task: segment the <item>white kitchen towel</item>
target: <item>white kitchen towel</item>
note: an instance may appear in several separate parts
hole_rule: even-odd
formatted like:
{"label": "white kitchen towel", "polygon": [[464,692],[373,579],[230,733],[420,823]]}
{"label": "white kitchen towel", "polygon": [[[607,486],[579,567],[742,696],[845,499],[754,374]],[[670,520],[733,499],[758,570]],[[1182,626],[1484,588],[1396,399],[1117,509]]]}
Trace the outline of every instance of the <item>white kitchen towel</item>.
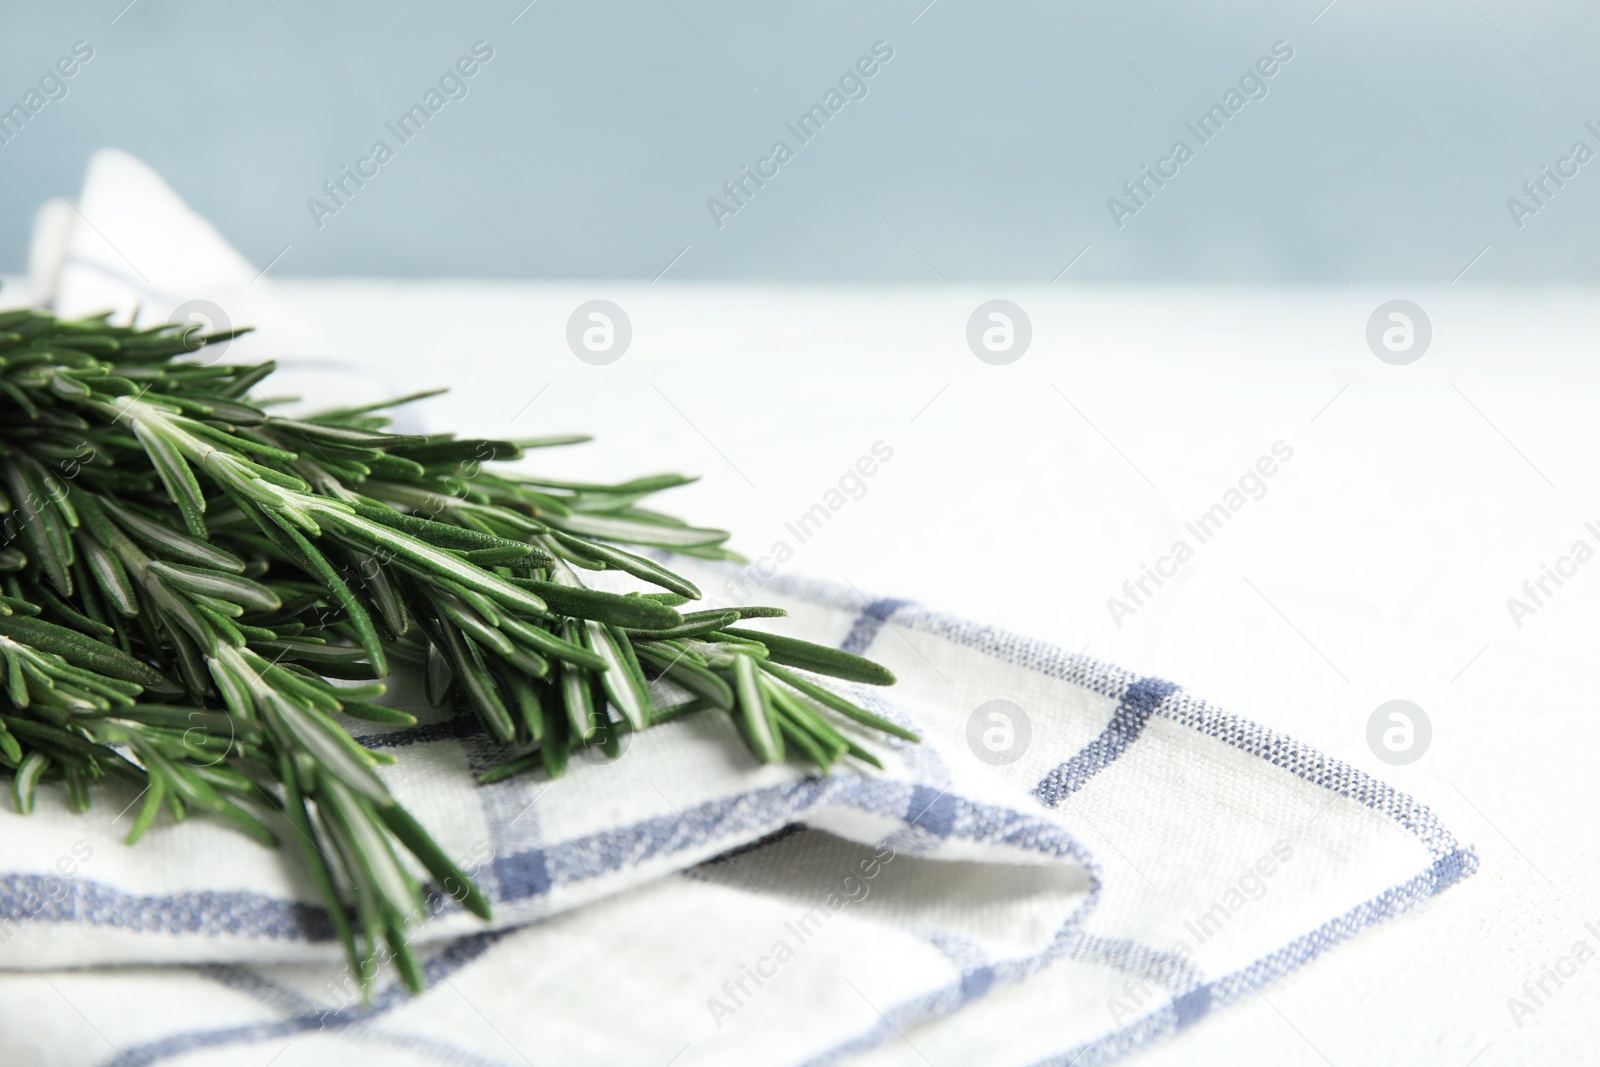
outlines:
{"label": "white kitchen towel", "polygon": [[[761,587],[761,600],[790,609],[785,631],[873,656],[897,671],[898,686],[851,695],[926,735],[923,745],[874,743],[888,770],[813,779],[792,768],[759,768],[743,751],[727,718],[705,712],[640,734],[616,762],[580,762],[553,785],[536,774],[481,788],[469,776],[493,755],[463,719],[439,713],[415,727],[368,734],[401,757],[385,777],[453,854],[477,872],[496,903],[494,929],[447,908],[417,931],[431,988],[412,999],[383,974],[370,1007],[363,1008],[329,938],[327,917],[289,861],[201,818],[155,829],[133,849],[120,846],[126,799],[109,789],[89,816],[75,816],[47,789],[32,817],[0,812],[0,1010],[10,1057],[26,1063],[322,1064],[363,1056],[408,1063],[1100,1063],[1176,1031],[1469,875],[1477,863],[1423,806],[1359,771],[1202,703],[1171,684],[896,600],[865,601],[853,590],[782,578]],[[727,569],[673,560],[708,588],[721,588]]]}
{"label": "white kitchen towel", "polygon": [[[112,312],[118,321],[148,326],[166,322],[196,323],[208,331],[250,326],[253,332],[218,349],[226,359],[242,362],[276,359],[280,367],[273,379],[273,396],[337,396],[353,406],[400,395],[371,364],[361,369],[300,316],[291,313],[270,284],[269,270],[294,259],[294,243],[262,251],[263,266],[254,266],[150,168],[124,152],[106,148],[91,156],[79,201],[50,200],[36,215],[29,257],[28,301],[68,318]],[[396,412],[399,433],[416,430],[411,411]]]}

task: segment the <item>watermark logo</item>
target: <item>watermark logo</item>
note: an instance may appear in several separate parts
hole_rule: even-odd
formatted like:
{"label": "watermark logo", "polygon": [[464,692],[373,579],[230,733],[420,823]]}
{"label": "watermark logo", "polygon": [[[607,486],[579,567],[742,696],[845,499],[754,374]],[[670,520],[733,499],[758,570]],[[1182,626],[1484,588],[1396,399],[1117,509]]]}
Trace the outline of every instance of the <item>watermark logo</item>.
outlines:
{"label": "watermark logo", "polygon": [[1419,305],[1407,300],[1395,299],[1380,305],[1370,316],[1366,328],[1366,337],[1369,348],[1378,359],[1390,365],[1407,365],[1420,359],[1431,345],[1432,333],[1431,320]]}
{"label": "watermark logo", "polygon": [[209,300],[193,299],[180,304],[168,316],[169,322],[183,327],[183,336],[185,347],[189,352],[203,354],[196,362],[202,366],[212,366],[218,361],[231,342],[231,338],[205,345],[198,339],[202,335],[232,331],[231,319],[219,305]]}
{"label": "watermark logo", "polygon": [[[1575,140],[1567,154],[1558,158],[1553,168],[1548,164],[1543,165],[1538,175],[1522,183],[1521,190],[1525,198],[1508,197],[1506,205],[1515,228],[1521,230],[1526,224],[1526,220],[1541,211],[1566,184],[1580,173],[1580,168],[1595,157],[1596,153],[1584,140]],[[1592,134],[1600,139],[1600,129],[1592,120],[1583,125]]]}
{"label": "watermark logo", "polygon": [[609,300],[595,299],[579,305],[570,316],[566,328],[566,338],[569,349],[583,362],[598,366],[614,363],[624,355],[631,342],[632,333],[631,320],[621,307]]}
{"label": "watermark logo", "polygon": [[81,39],[73,44],[69,54],[63,55],[37,79],[36,87],[28,88],[19,101],[9,106],[0,103],[0,146],[7,145],[21,133],[24,127],[50,103],[64,100],[70,92],[69,81],[96,55],[92,45]]}
{"label": "watermark logo", "polygon": [[93,846],[80,839],[72,844],[68,853],[59,857],[53,868],[42,875],[14,875],[7,879],[13,892],[13,901],[7,910],[0,913],[0,947],[6,946],[36,918],[52,906],[61,906],[73,892],[80,865],[88,862],[94,854]]}
{"label": "watermark logo", "polygon": [[[1523,582],[1521,590],[1522,596],[1509,596],[1506,602],[1509,614],[1516,628],[1522,628],[1524,619],[1542,609],[1565,586],[1566,581],[1576,577],[1580,567],[1596,556],[1596,549],[1585,538],[1578,538],[1572,544],[1568,553],[1556,558],[1554,566],[1542,563],[1538,575]],[[1600,527],[1592,521],[1585,523],[1585,531],[1600,543]]]}
{"label": "watermark logo", "polygon": [[1030,345],[1032,336],[1031,321],[1021,307],[1011,301],[995,299],[981,304],[971,313],[966,328],[966,336],[969,349],[983,362],[998,366],[1014,363],[1024,355]]}
{"label": "watermark logo", "polygon": [[1121,590],[1122,595],[1107,598],[1107,606],[1112,622],[1120,629],[1125,618],[1132,616],[1149,604],[1168,581],[1177,577],[1182,567],[1196,557],[1198,548],[1213,539],[1231,519],[1249,503],[1263,498],[1269,490],[1268,482],[1294,455],[1294,448],[1280,439],[1237,479],[1236,486],[1226,490],[1218,501],[1183,526],[1189,537],[1181,537],[1152,565],[1142,564],[1139,576],[1124,581]]}
{"label": "watermark logo", "polygon": [[305,201],[312,221],[318,230],[324,228],[327,218],[337,214],[350,204],[367,182],[377,177],[383,167],[396,157],[399,150],[416,138],[431,120],[451,102],[464,100],[470,92],[468,80],[476,76],[495,56],[494,47],[480,39],[439,76],[435,86],[430,86],[419,99],[384,126],[394,143],[381,138],[374,141],[367,154],[357,159],[354,166],[342,165],[334,177],[322,185],[322,198],[312,196]]}
{"label": "watermark logo", "polygon": [[[1569,979],[1576,977],[1581,967],[1596,956],[1595,946],[1586,938],[1581,937],[1574,941],[1569,952],[1543,967],[1537,977],[1524,982],[1521,988],[1522,997],[1507,997],[1507,1009],[1518,1030],[1523,1027],[1525,1019],[1547,1006]],[[1600,941],[1600,928],[1593,922],[1586,922],[1584,927],[1587,933]]]}
{"label": "watermark logo", "polygon": [[1030,747],[1032,736],[1031,720],[1022,707],[1007,699],[994,699],[979,705],[969,716],[966,733],[968,747],[979,760],[994,766],[1010,765],[1020,759]]}
{"label": "watermark logo", "polygon": [[850,503],[862,499],[869,491],[869,481],[894,455],[894,447],[879,439],[850,466],[844,469],[836,481],[810,507],[784,526],[790,537],[776,540],[767,553],[757,558],[737,576],[725,580],[722,587],[729,603],[743,605],[778,575],[780,569],[794,558],[799,548],[816,536],[829,521]]}
{"label": "watermark logo", "polygon": [[[105,464],[89,440],[82,440],[71,453],[57,461],[55,471],[41,469],[37,471],[40,491],[32,491],[14,496],[12,508],[0,518],[0,551],[7,550],[12,543],[20,539],[28,525],[46,513],[49,503],[61,507],[68,499],[67,483],[73,481],[85,467],[98,461]],[[91,558],[102,551],[92,539],[85,539],[83,551]],[[13,557],[5,562],[5,570],[21,569],[22,564],[11,565],[18,557]]]}
{"label": "watermark logo", "polygon": [[708,197],[706,205],[711,220],[719,231],[725,227],[726,219],[737,214],[751,203],[759,191],[778,176],[782,167],[795,158],[799,149],[818,137],[826,126],[843,111],[848,103],[866,99],[870,89],[869,82],[894,56],[894,49],[883,39],[873,44],[869,55],[863,55],[842,73],[834,87],[829,87],[821,98],[792,121],[783,124],[794,145],[786,138],[775,139],[767,154],[757,159],[753,168],[745,163],[736,175],[721,185],[722,197]]}
{"label": "watermark logo", "polygon": [[1157,159],[1153,168],[1148,164],[1142,165],[1138,175],[1122,184],[1122,197],[1112,196],[1105,201],[1112,222],[1119,231],[1126,225],[1125,220],[1143,210],[1166,184],[1178,176],[1182,167],[1194,159],[1199,149],[1220,135],[1227,124],[1251,102],[1265,99],[1269,92],[1268,80],[1274,77],[1295,55],[1294,48],[1280,39],[1271,46],[1270,53],[1259,57],[1223,95],[1221,99],[1192,121],[1184,123],[1184,128],[1194,140],[1194,145],[1181,138],[1174,141],[1166,155]]}
{"label": "watermark logo", "polygon": [[576,748],[574,754],[584,763],[597,766],[607,765],[621,759],[631,747],[635,735],[621,720],[612,720],[607,714],[598,711],[591,713],[591,721],[597,730],[587,743]]}
{"label": "watermark logo", "polygon": [[1270,880],[1294,855],[1293,844],[1286,838],[1279,838],[1249,866],[1241,864],[1237,875],[1230,878],[1223,893],[1205,910],[1194,915],[1184,923],[1184,930],[1194,942],[1180,937],[1166,954],[1154,960],[1148,970],[1125,981],[1121,997],[1113,996],[1107,999],[1107,1008],[1114,1026],[1120,1026],[1160,1000],[1169,997],[1174,989],[1192,985],[1196,974],[1193,961],[1196,949],[1222,933],[1236,916],[1270,892]]}
{"label": "watermark logo", "polygon": [[1385,702],[1375,709],[1369,718],[1366,730],[1368,746],[1377,758],[1391,765],[1405,765],[1416,762],[1423,756],[1431,744],[1432,732],[1431,721],[1423,709],[1411,701],[1397,699]]}
{"label": "watermark logo", "polygon": [[706,1005],[710,1019],[719,1030],[763,989],[784,964],[795,958],[800,949],[823,930],[831,917],[851,905],[865,901],[871,892],[871,882],[898,854],[886,843],[879,843],[872,856],[860,860],[845,872],[819,902],[783,925],[783,934],[772,943],[768,952],[749,963],[741,963],[739,972],[723,982],[720,995],[707,998]]}

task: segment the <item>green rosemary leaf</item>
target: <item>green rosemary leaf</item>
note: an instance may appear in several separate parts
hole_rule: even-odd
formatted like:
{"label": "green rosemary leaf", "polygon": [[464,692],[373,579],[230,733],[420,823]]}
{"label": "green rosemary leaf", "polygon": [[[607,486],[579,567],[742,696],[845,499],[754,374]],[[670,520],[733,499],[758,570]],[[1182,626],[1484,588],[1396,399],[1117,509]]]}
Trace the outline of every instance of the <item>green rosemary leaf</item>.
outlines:
{"label": "green rosemary leaf", "polygon": [[420,480],[426,476],[426,469],[412,460],[386,453],[381,454],[365,461],[370,475],[382,479],[405,479]]}
{"label": "green rosemary leaf", "polygon": [[[262,844],[275,849],[280,843],[277,834],[252,814],[234,802],[218,794],[218,802],[210,809],[234,824],[238,828]],[[190,772],[192,779],[197,782],[204,782],[204,778],[198,774]],[[208,783],[207,787],[216,795],[214,789]]]}
{"label": "green rosemary leaf", "polygon": [[489,901],[465,873],[450,859],[421,825],[399,804],[377,808],[379,816],[395,835],[438,881],[441,889],[479,917],[488,920],[492,918],[492,911]]}
{"label": "green rosemary leaf", "polygon": [[749,656],[733,656],[734,686],[742,729],[758,759],[765,763],[779,762],[783,757],[781,743],[774,734],[771,721],[756,673],[755,663]]}
{"label": "green rosemary leaf", "polygon": [[780,618],[789,616],[787,610],[778,607],[756,606],[744,606],[736,609],[741,619],[764,618]]}
{"label": "green rosemary leaf", "polygon": [[681,621],[675,626],[664,629],[636,629],[628,631],[631,635],[643,640],[678,639],[702,636],[723,629],[740,620],[741,616],[737,609],[717,609],[683,615]]}
{"label": "green rosemary leaf", "polygon": [[296,831],[294,842],[301,857],[327,907],[335,932],[345,951],[347,963],[354,972],[358,966],[358,956],[353,933],[345,907],[331,877],[330,864],[315,838],[290,755],[284,752],[279,759],[278,779],[283,785],[285,797],[281,807]]}
{"label": "green rosemary leaf", "polygon": [[731,535],[726,531],[649,523],[603,515],[574,514],[565,516],[550,516],[547,520],[552,527],[573,534],[635,544],[684,549],[718,545]]}
{"label": "green rosemary leaf", "polygon": [[409,936],[403,922],[392,914],[387,920],[386,941],[390,947],[392,958],[404,984],[411,993],[418,994],[424,990],[426,983],[421,966],[409,943]]}
{"label": "green rosemary leaf", "polygon": [[35,794],[38,781],[51,762],[41,751],[35,750],[25,757],[15,773],[13,783],[13,793],[18,813],[26,815],[33,811]]}
{"label": "green rosemary leaf", "polygon": [[535,752],[527,755],[511,759],[498,764],[481,773],[476,780],[481,785],[491,785],[540,766],[544,759],[543,753]]}
{"label": "green rosemary leaf", "polygon": [[[513,694],[523,726],[527,731],[527,739],[536,744],[543,740],[545,733],[545,721],[539,692],[528,679],[513,673],[504,678]],[[546,662],[544,672],[539,676],[548,677],[549,666]]]}
{"label": "green rosemary leaf", "polygon": [[69,628],[96,638],[111,637],[115,630],[108,625],[91,618],[78,611],[71,603],[64,599],[53,589],[41,586],[34,593],[47,614],[54,616]]}
{"label": "green rosemary leaf", "polygon": [[430,628],[436,639],[442,643],[449,656],[456,680],[460,683],[486,732],[503,743],[512,741],[516,733],[516,726],[483,659],[482,652],[469,636],[459,631],[447,619],[439,618]]}
{"label": "green rosemary leaf", "polygon": [[129,845],[135,844],[153,824],[160,811],[166,797],[166,788],[160,776],[152,776],[142,805],[125,839],[125,843]]}
{"label": "green rosemary leaf", "polygon": [[272,590],[254,581],[229,573],[181,564],[153,561],[148,566],[149,571],[160,575],[177,587],[191,593],[204,595],[235,604],[242,608],[259,612],[275,610],[281,605],[281,600]]}
{"label": "green rosemary leaf", "polygon": [[729,626],[723,632],[737,638],[758,642],[767,648],[771,662],[799,668],[849,681],[875,685],[893,685],[896,679],[891,671],[870,660],[834,648],[780,635]]}
{"label": "green rosemary leaf", "polygon": [[38,606],[16,598],[0,595],[0,607],[7,609],[2,613],[6,615],[17,614],[29,616],[36,616],[40,614],[41,610]]}
{"label": "green rosemary leaf", "polygon": [[134,432],[149,457],[170,497],[178,506],[191,534],[202,541],[208,537],[203,515],[205,504],[203,493],[193,472],[178,451],[167,439],[145,427],[143,423],[135,421],[133,425]]}
{"label": "green rosemary leaf", "polygon": [[652,714],[651,721],[652,725],[657,725],[712,708],[714,704],[700,697],[696,697],[684,703],[656,709]]}
{"label": "green rosemary leaf", "polygon": [[537,579],[510,578],[506,580],[521,588],[535,592],[548,608],[560,614],[603,622],[628,628],[649,629],[664,629],[678,626],[682,617],[674,610],[654,601]]}
{"label": "green rosemary leaf", "polygon": [[498,549],[523,549],[542,564],[549,561],[549,556],[536,546],[519,541],[503,538],[453,525],[397,512],[390,508],[355,501],[350,505],[358,515],[409,534],[427,543],[440,547],[468,552]]}
{"label": "green rosemary leaf", "polygon": [[556,530],[551,533],[560,543],[586,554],[611,567],[652,583],[690,600],[699,600],[702,594],[695,585],[654,562],[616,547],[581,538]]}
{"label": "green rosemary leaf", "polygon": [[665,647],[650,643],[641,643],[635,647],[641,660],[649,664],[664,677],[713,705],[728,710],[733,710],[735,697],[732,688],[719,675],[681,653],[670,652]]}
{"label": "green rosemary leaf", "polygon": [[410,615],[405,599],[401,596],[389,574],[384,568],[374,567],[360,572],[359,581],[370,595],[372,602],[378,609],[380,618],[389,631],[384,637],[386,643],[393,644],[408,632],[410,624]]}
{"label": "green rosemary leaf", "polygon": [[598,571],[607,569],[607,563],[597,555],[571,543],[551,540],[545,542],[557,558],[571,565],[585,570]]}
{"label": "green rosemary leaf", "polygon": [[276,516],[271,516],[284,537],[292,544],[302,562],[342,606],[356,632],[361,645],[378,676],[387,674],[387,662],[381,640],[364,605],[360,602],[322,554],[290,523],[278,521]]}
{"label": "green rosemary leaf", "polygon": [[856,721],[885,733],[910,741],[919,741],[920,737],[907,729],[863,709],[825,688],[770,662],[763,662],[760,667],[768,673],[824,705]]}
{"label": "green rosemary leaf", "polygon": [[593,620],[586,620],[582,628],[583,644],[606,661],[607,669],[600,676],[601,683],[610,702],[622,715],[633,729],[642,730],[647,726],[651,702],[647,684],[626,636]]}
{"label": "green rosemary leaf", "polygon": [[327,782],[322,804],[339,823],[344,834],[355,846],[355,856],[365,869],[387,910],[401,917],[411,910],[418,895],[416,888],[399,863],[386,837],[378,832],[378,821],[372,806],[365,797],[351,792],[340,780]]}
{"label": "green rosemary leaf", "polygon": [[184,684],[184,688],[190,698],[197,702],[204,698],[211,674],[194,643],[181,626],[164,617],[161,621],[161,629],[171,646],[172,662]]}
{"label": "green rosemary leaf", "polygon": [[82,544],[83,556],[100,587],[117,611],[124,616],[131,616],[138,613],[138,605],[132,585],[120,561],[92,540],[84,540]]}
{"label": "green rosemary leaf", "polygon": [[885,770],[884,765],[878,757],[854,741],[849,741],[848,751],[850,755],[880,770]]}
{"label": "green rosemary leaf", "polygon": [[0,719],[10,732],[27,739],[30,743],[49,746],[59,761],[64,762],[74,761],[81,762],[107,758],[105,751],[100,745],[79,733],[58,725],[0,714]]}
{"label": "green rosemary leaf", "polygon": [[314,443],[349,447],[399,449],[427,444],[427,436],[413,435],[395,435],[365,431],[348,427],[274,417],[269,420],[270,429]]}
{"label": "green rosemary leaf", "polygon": [[[266,460],[282,464],[294,463],[300,457],[295,452],[278,448],[259,439],[260,435],[246,428],[231,427],[231,433],[202,422],[194,422],[187,425],[189,432],[227,449],[244,453],[259,460]],[[290,479],[289,484],[304,490],[306,485],[297,479]],[[262,469],[258,465],[251,469],[258,470]]]}
{"label": "green rosemary leaf", "polygon": [[788,719],[811,735],[836,758],[848,752],[852,743],[822,716],[806,704],[804,700],[780,684],[763,679],[764,687],[770,700]]}
{"label": "green rosemary leaf", "polygon": [[17,404],[29,418],[37,420],[40,416],[40,412],[33,400],[27,393],[10,380],[0,379],[0,392],[2,392]]}
{"label": "green rosemary leaf", "polygon": [[454,679],[454,673],[448,659],[435,643],[429,643],[425,661],[425,690],[428,703],[435,708],[443,706],[449,689]]}
{"label": "green rosemary leaf", "polygon": [[354,798],[338,788],[336,783],[330,783],[318,798],[318,823],[342,861],[347,880],[353,892],[356,913],[367,948],[356,968],[362,984],[364,998],[371,980],[377,971],[379,940],[387,932],[383,912],[395,910],[383,906],[378,878],[373,868],[379,861],[378,857],[366,853],[352,831],[352,818],[360,820],[361,812],[352,812]]}
{"label": "green rosemary leaf", "polygon": [[207,542],[193,538],[169,526],[141,517],[109,498],[93,498],[81,493],[78,504],[96,537],[105,548],[112,549],[111,536],[109,524],[95,525],[93,518],[99,515],[100,509],[135,541],[152,553],[176,562],[239,573],[245,570],[244,561],[229,551]]}
{"label": "green rosemary leaf", "polygon": [[251,367],[239,367],[231,368],[234,372],[232,380],[220,390],[220,395],[233,399],[241,398],[254,386],[274,372],[278,368],[273,360]]}
{"label": "green rosemary leaf", "polygon": [[[514,656],[516,649],[509,639],[462,600],[447,593],[440,593],[434,599],[444,617],[467,633],[479,644],[503,656]],[[491,616],[495,623],[499,621],[497,614]]]}
{"label": "green rosemary leaf", "polygon": [[529,475],[520,476],[517,480],[523,484],[583,493],[605,494],[620,496],[635,496],[654,493],[668,489],[693,484],[697,478],[674,474],[663,474],[642,477],[615,484],[564,481]]}
{"label": "green rosemary leaf", "polygon": [[387,445],[386,450],[395,452],[426,467],[446,466],[462,462],[480,462],[521,458],[521,450],[512,442],[499,440],[455,439],[448,435],[435,435],[425,438],[413,438],[406,443]]}
{"label": "green rosemary leaf", "polygon": [[518,670],[502,677],[508,681],[518,673],[531,678],[545,679],[550,676],[552,669],[550,661],[532,650],[514,644],[508,651],[497,651],[497,655]]}
{"label": "green rosemary leaf", "polygon": [[461,553],[461,558],[468,562],[484,567],[495,566],[520,565],[545,558],[542,552],[530,545],[518,544],[512,546],[470,551]]}
{"label": "green rosemary leaf", "polygon": [[61,533],[49,520],[47,507],[40,488],[32,481],[31,474],[23,464],[7,463],[5,479],[15,501],[19,505],[5,524],[4,531],[8,539],[14,537],[14,520],[20,523],[20,533],[32,556],[43,566],[50,581],[59,592],[70,596],[72,589],[69,569],[71,560],[61,540]]}
{"label": "green rosemary leaf", "polygon": [[[171,405],[186,413],[202,419],[208,419],[241,426],[259,425],[266,421],[266,417],[259,409],[215,397],[209,397],[203,400],[163,393],[151,394],[151,398]],[[191,431],[200,433],[201,427],[191,427]],[[131,387],[127,392],[135,392]]]}
{"label": "green rosemary leaf", "polygon": [[24,757],[24,754],[19,741],[0,723],[0,756],[10,767],[16,767]]}
{"label": "green rosemary leaf", "polygon": [[828,773],[833,759],[833,754],[822,748],[811,735],[788,718],[780,714],[775,719],[782,736],[802,750],[811,761],[823,770],[824,774]]}
{"label": "green rosemary leaf", "polygon": [[258,640],[250,642],[252,649],[270,657],[303,664],[315,668],[319,675],[344,679],[369,679],[381,677],[368,659],[365,649],[355,646],[317,644],[287,639],[283,640]]}
{"label": "green rosemary leaf", "polygon": [[564,434],[562,435],[551,435],[540,437],[520,438],[510,443],[521,449],[536,449],[586,443],[593,440],[592,436],[583,434]]}
{"label": "green rosemary leaf", "polygon": [[18,615],[0,617],[0,636],[58,655],[69,663],[109,677],[168,692],[176,691],[174,686],[162,675],[146,664],[114,647],[87,637],[77,632],[37,618]]}
{"label": "green rosemary leaf", "polygon": [[74,812],[81,814],[90,810],[91,804],[88,788],[88,775],[83,767],[70,763],[63,766],[62,770],[68,786],[69,805]]}
{"label": "green rosemary leaf", "polygon": [[[341,710],[341,703],[318,674],[297,664],[284,661],[268,662],[252,650],[245,650],[240,657],[247,668],[255,672],[256,677],[275,687],[281,695],[293,698],[308,709],[331,715]],[[362,749],[355,754],[370,766],[376,753]],[[218,665],[226,662],[219,658],[212,663]],[[252,682],[246,681],[247,689]]]}
{"label": "green rosemary leaf", "polygon": [[732,635],[722,631],[714,631],[699,638],[687,639],[688,646],[702,653],[711,665],[722,667],[731,666],[731,656],[743,655],[762,661],[769,657],[767,647],[760,642]]}
{"label": "green rosemary leaf", "polygon": [[[563,701],[566,711],[568,724],[573,736],[586,741],[595,734],[599,724],[588,675],[580,668],[570,663],[562,663],[560,670],[560,681]],[[563,639],[570,644],[578,643],[578,624],[570,619],[563,622]]]}
{"label": "green rosemary leaf", "polygon": [[486,571],[414,538],[354,514],[320,506],[317,513],[332,531],[345,534],[358,543],[388,550],[389,557],[396,563],[422,574],[434,574],[451,579],[470,589],[513,608],[534,613],[543,613],[546,608],[544,601],[493,573]]}
{"label": "green rosemary leaf", "polygon": [[296,706],[294,702],[274,694],[264,704],[267,719],[281,730],[292,749],[306,751],[328,772],[327,783],[342,782],[351,789],[384,803],[389,801],[388,791],[366,763],[346,746],[354,746],[337,726]]}
{"label": "green rosemary leaf", "polygon": [[562,776],[567,766],[570,752],[564,699],[545,700],[542,705],[545,717],[545,735],[539,749],[540,758],[548,776],[553,780]]}

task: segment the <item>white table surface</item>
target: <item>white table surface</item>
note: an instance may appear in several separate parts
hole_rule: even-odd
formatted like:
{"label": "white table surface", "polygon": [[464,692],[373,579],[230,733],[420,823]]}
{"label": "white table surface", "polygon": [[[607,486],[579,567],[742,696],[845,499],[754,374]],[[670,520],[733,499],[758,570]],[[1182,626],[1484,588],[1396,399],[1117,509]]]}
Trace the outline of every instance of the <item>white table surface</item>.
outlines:
{"label": "white table surface", "polygon": [[[681,516],[735,530],[735,548],[763,555],[878,440],[894,454],[783,570],[848,581],[871,596],[904,596],[1158,675],[1375,773],[1427,803],[1482,857],[1478,875],[1146,1054],[1140,1063],[1441,1064],[1589,1061],[1600,996],[1600,959],[1591,959],[1517,1026],[1506,1001],[1583,939],[1600,950],[1600,862],[1593,844],[1600,813],[1595,690],[1600,558],[1584,566],[1518,628],[1505,602],[1581,538],[1600,550],[1597,480],[1600,307],[1589,290],[1418,289],[829,289],[279,280],[278,294],[323,329],[332,356],[365,367],[394,393],[447,384],[454,392],[418,408],[427,427],[493,436],[590,431],[596,443],[543,456],[542,468],[573,477],[617,477],[669,469],[704,475],[662,502]],[[1106,604],[1280,440],[1294,456],[1145,606],[1116,626]],[[1380,363],[1364,341],[1368,314],[1394,296],[1419,302],[1435,327],[1431,350],[1409,367]],[[965,346],[967,315],[995,296],[1018,302],[1033,320],[1032,347],[1011,366],[984,365]],[[565,346],[567,315],[596,296],[626,308],[635,334],[626,355],[609,367],[583,364]],[[1367,719],[1381,702],[1412,699],[1431,717],[1433,743],[1415,764],[1388,767],[1367,748]]]}

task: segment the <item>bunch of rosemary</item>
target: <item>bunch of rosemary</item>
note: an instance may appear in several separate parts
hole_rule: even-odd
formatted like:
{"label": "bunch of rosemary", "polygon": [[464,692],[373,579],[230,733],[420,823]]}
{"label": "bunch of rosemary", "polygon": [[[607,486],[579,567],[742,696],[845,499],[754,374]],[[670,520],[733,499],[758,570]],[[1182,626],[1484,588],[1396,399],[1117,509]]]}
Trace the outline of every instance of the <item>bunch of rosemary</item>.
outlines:
{"label": "bunch of rosemary", "polygon": [[[894,681],[881,665],[830,648],[739,627],[741,619],[784,614],[776,609],[676,610],[701,596],[692,583],[621,544],[729,560],[724,531],[696,528],[639,505],[643,497],[688,481],[672,474],[607,485],[564,482],[482,466],[585,437],[506,441],[386,434],[381,404],[297,419],[274,416],[248,397],[274,365],[216,365],[203,350],[238,334],[113,326],[106,316],[73,322],[26,310],[0,314],[0,657],[0,764],[11,773],[18,810],[30,811],[40,781],[61,780],[75,808],[86,809],[94,780],[117,776],[143,791],[130,843],[162,816],[209,811],[268,845],[279,839],[261,815],[276,810],[295,831],[288,841],[320,890],[353,970],[369,980],[383,944],[413,990],[422,980],[406,927],[425,911],[407,852],[463,906],[488,919],[488,900],[373,773],[392,758],[356,743],[336,716],[409,725],[413,717],[376,703],[394,660],[422,666],[431,703],[462,703],[508,757],[480,778],[487,782],[536,768],[558,777],[573,751],[587,745],[615,757],[622,733],[705,708],[730,712],[753,753],[767,763],[793,755],[824,770],[846,757],[877,764],[833,716],[914,741],[915,736],[816,683],[807,672],[875,685]],[[581,572],[619,569],[663,591],[622,595],[585,587]],[[668,678],[690,702],[657,708],[648,682]]]}

